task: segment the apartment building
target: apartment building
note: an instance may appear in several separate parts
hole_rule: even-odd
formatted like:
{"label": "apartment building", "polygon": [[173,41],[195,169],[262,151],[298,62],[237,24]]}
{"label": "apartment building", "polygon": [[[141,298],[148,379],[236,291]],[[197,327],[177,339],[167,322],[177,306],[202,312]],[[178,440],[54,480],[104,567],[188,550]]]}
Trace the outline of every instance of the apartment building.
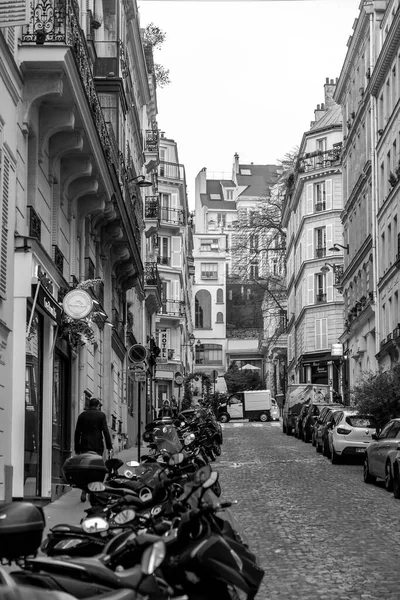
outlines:
{"label": "apartment building", "polygon": [[361,6],[348,45],[348,50],[335,93],[335,100],[341,104],[346,128],[343,149],[343,178],[344,210],[342,216],[345,249],[344,258],[345,269],[342,281],[346,316],[345,329],[341,337],[347,349],[351,387],[355,384],[364,371],[386,370],[399,362],[400,333],[399,324],[399,216],[399,114],[398,101],[400,97],[399,76],[399,25],[400,13],[398,0],[374,0]]}
{"label": "apartment building", "polygon": [[[157,316],[166,302],[152,252],[151,224],[145,225],[145,196],[158,197],[159,133],[157,122],[156,80],[151,45],[143,41],[136,1],[120,2],[116,0],[84,1],[35,0],[17,3],[15,13],[0,7],[0,159],[1,236],[0,298],[1,376],[0,399],[0,498],[53,498],[63,492],[61,466],[73,449],[73,433],[77,416],[93,395],[102,399],[115,451],[135,443],[147,419],[153,416],[158,392],[154,381],[159,353]],[[163,193],[176,189],[183,214],[186,200],[183,181],[177,187],[168,176],[163,181]],[[185,322],[190,323],[189,283],[180,281],[186,316]],[[190,242],[184,238],[181,261],[187,266],[185,254]],[[167,326],[162,315],[159,327]]]}
{"label": "apartment building", "polygon": [[335,89],[335,81],[327,79],[324,86],[325,100],[315,111],[315,117],[310,129],[303,135],[293,176],[293,185],[287,194],[283,214],[282,224],[287,230],[287,301],[288,318],[287,329],[287,357],[288,383],[315,383],[331,385],[332,392],[343,393],[343,359],[335,355],[335,347],[343,330],[343,297],[337,286],[342,269],[343,259],[338,249],[342,243],[342,228],[340,218],[342,207],[342,178],[341,171],[342,123],[341,108],[331,100]]}

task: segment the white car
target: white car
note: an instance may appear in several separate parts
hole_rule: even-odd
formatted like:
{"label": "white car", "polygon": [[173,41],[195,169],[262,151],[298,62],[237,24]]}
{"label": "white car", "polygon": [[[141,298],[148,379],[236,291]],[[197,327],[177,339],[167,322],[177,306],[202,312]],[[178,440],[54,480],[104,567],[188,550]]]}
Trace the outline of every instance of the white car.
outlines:
{"label": "white car", "polygon": [[273,421],[278,421],[280,418],[280,411],[279,407],[274,399],[272,399],[272,403],[270,411],[270,420]]}
{"label": "white car", "polygon": [[357,411],[349,409],[336,412],[331,428],[328,432],[328,439],[331,461],[334,464],[338,463],[342,458],[359,455],[363,457],[367,447],[376,431],[376,424],[374,418],[368,415],[360,415]]}

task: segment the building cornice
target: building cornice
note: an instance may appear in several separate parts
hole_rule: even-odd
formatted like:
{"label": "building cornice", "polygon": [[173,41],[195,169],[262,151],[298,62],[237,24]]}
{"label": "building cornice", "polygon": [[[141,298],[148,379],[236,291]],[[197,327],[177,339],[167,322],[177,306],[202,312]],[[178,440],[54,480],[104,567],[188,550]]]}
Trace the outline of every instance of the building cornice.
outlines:
{"label": "building cornice", "polygon": [[378,57],[374,68],[371,77],[370,85],[371,95],[377,97],[379,90],[383,84],[393,59],[396,55],[400,42],[400,9],[395,14],[390,28]]}

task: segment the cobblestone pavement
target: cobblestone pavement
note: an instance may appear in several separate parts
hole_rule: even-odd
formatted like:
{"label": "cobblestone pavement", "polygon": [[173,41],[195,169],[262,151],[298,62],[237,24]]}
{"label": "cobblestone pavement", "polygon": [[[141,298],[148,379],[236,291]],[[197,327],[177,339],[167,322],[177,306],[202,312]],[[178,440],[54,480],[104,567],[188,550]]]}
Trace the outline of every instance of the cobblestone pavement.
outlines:
{"label": "cobblestone pavement", "polygon": [[266,572],[257,600],[277,599],[320,600],[398,600],[400,595],[400,503],[380,485],[367,485],[363,482],[361,462],[334,465],[315,451],[313,446],[283,434],[279,423],[229,423],[224,426],[224,442],[221,456],[215,464],[220,476],[223,500],[238,500],[238,505],[230,509],[244,528],[252,548]]}

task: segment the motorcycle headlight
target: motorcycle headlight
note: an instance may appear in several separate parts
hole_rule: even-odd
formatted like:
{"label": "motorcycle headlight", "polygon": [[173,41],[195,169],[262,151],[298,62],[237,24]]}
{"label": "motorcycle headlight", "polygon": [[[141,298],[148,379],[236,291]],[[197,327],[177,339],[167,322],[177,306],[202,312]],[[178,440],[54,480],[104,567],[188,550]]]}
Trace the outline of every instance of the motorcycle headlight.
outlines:
{"label": "motorcycle headlight", "polygon": [[194,434],[192,433],[188,435],[184,438],[184,443],[186,446],[189,445],[196,439]]}
{"label": "motorcycle headlight", "polygon": [[81,545],[86,540],[78,539],[65,539],[67,540],[62,540],[57,543],[54,547],[54,549],[59,550],[65,550],[75,548]]}

